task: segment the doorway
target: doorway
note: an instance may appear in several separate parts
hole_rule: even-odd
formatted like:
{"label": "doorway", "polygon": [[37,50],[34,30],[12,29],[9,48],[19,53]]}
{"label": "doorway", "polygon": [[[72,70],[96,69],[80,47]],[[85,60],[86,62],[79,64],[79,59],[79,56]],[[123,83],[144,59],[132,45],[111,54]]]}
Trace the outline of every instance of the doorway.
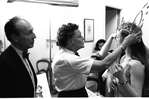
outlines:
{"label": "doorway", "polygon": [[[117,32],[116,31],[116,30],[120,23],[120,15],[121,9],[116,8],[108,6],[106,6],[106,12],[105,10],[106,14],[105,12],[106,16],[105,14],[106,18],[105,22],[106,20],[105,25],[106,25],[105,28],[105,39],[107,40],[110,35]],[[110,49],[111,50],[115,49],[115,47],[116,47],[114,43],[115,43],[114,41]]]}

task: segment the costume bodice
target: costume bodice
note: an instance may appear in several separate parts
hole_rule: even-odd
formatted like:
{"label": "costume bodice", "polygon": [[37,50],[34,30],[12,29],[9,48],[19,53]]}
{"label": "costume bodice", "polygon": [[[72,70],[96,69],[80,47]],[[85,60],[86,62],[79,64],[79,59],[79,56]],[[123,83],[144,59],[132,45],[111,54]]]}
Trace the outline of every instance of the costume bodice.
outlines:
{"label": "costume bodice", "polygon": [[[113,67],[114,67],[116,63],[114,63],[108,70],[107,81],[106,85],[107,83],[107,96],[112,97],[122,97],[123,95],[121,94],[123,94],[118,87],[118,83],[117,85],[118,81],[114,76],[113,78]],[[124,61],[125,57],[123,57],[120,62],[121,65],[123,65],[124,73],[127,79],[127,80],[130,84],[131,86],[131,79],[130,81],[131,73],[130,75],[131,66],[129,65],[129,61]],[[110,87],[112,83],[116,86],[113,88]]]}

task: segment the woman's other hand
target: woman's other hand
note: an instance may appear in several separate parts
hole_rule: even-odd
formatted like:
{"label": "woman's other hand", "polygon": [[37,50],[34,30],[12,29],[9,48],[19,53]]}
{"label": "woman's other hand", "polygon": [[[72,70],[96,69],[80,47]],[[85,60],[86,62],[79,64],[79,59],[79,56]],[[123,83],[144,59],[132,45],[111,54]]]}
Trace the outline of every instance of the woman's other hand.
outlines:
{"label": "woman's other hand", "polygon": [[115,66],[113,76],[117,78],[118,78],[119,82],[123,82],[126,81],[126,78],[124,74],[124,70],[120,64],[115,64]]}

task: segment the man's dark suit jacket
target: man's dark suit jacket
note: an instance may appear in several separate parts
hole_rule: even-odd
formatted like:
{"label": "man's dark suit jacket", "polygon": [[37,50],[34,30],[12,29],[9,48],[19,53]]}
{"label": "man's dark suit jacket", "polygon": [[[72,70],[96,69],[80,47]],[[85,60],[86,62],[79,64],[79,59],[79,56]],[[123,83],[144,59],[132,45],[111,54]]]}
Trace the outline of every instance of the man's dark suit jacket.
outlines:
{"label": "man's dark suit jacket", "polygon": [[[22,98],[27,97],[34,97],[34,90],[33,86],[32,81],[28,72],[24,64],[19,56],[16,52],[12,47],[13,46],[9,46],[0,56],[0,97],[13,97],[11,98],[17,97],[21,97],[19,98],[24,97]],[[33,74],[35,79],[35,87],[37,87],[37,78],[35,73],[33,70]]]}

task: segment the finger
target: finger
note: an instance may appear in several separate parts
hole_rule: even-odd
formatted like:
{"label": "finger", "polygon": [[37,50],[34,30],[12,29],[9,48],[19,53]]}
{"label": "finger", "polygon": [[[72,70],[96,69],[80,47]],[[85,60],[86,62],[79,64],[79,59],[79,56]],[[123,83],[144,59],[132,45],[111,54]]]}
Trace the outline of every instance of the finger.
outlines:
{"label": "finger", "polygon": [[115,89],[115,86],[112,82],[110,86],[111,89]]}
{"label": "finger", "polygon": [[116,63],[115,65],[115,72],[119,71],[118,70],[118,67]]}
{"label": "finger", "polygon": [[142,38],[142,35],[136,35],[136,39],[138,39]]}
{"label": "finger", "polygon": [[115,70],[115,63],[112,67],[111,65],[111,70],[114,74]]}
{"label": "finger", "polygon": [[137,35],[136,40],[136,42],[141,42],[142,38],[142,35]]}
{"label": "finger", "polygon": [[117,64],[115,64],[115,66],[113,68],[114,73],[118,72]]}
{"label": "finger", "polygon": [[137,36],[142,36],[142,31],[140,30],[139,32],[135,33]]}
{"label": "finger", "polygon": [[122,65],[118,64],[118,67],[121,69],[123,69]]}
{"label": "finger", "polygon": [[122,68],[120,64],[116,64],[115,68],[118,70],[121,70]]}
{"label": "finger", "polygon": [[142,41],[142,38],[138,38],[138,40],[136,42],[138,43]]}
{"label": "finger", "polygon": [[111,69],[114,74],[115,72],[115,66],[111,66],[113,67]]}
{"label": "finger", "polygon": [[116,83],[116,79],[114,77],[113,82],[114,83]]}

